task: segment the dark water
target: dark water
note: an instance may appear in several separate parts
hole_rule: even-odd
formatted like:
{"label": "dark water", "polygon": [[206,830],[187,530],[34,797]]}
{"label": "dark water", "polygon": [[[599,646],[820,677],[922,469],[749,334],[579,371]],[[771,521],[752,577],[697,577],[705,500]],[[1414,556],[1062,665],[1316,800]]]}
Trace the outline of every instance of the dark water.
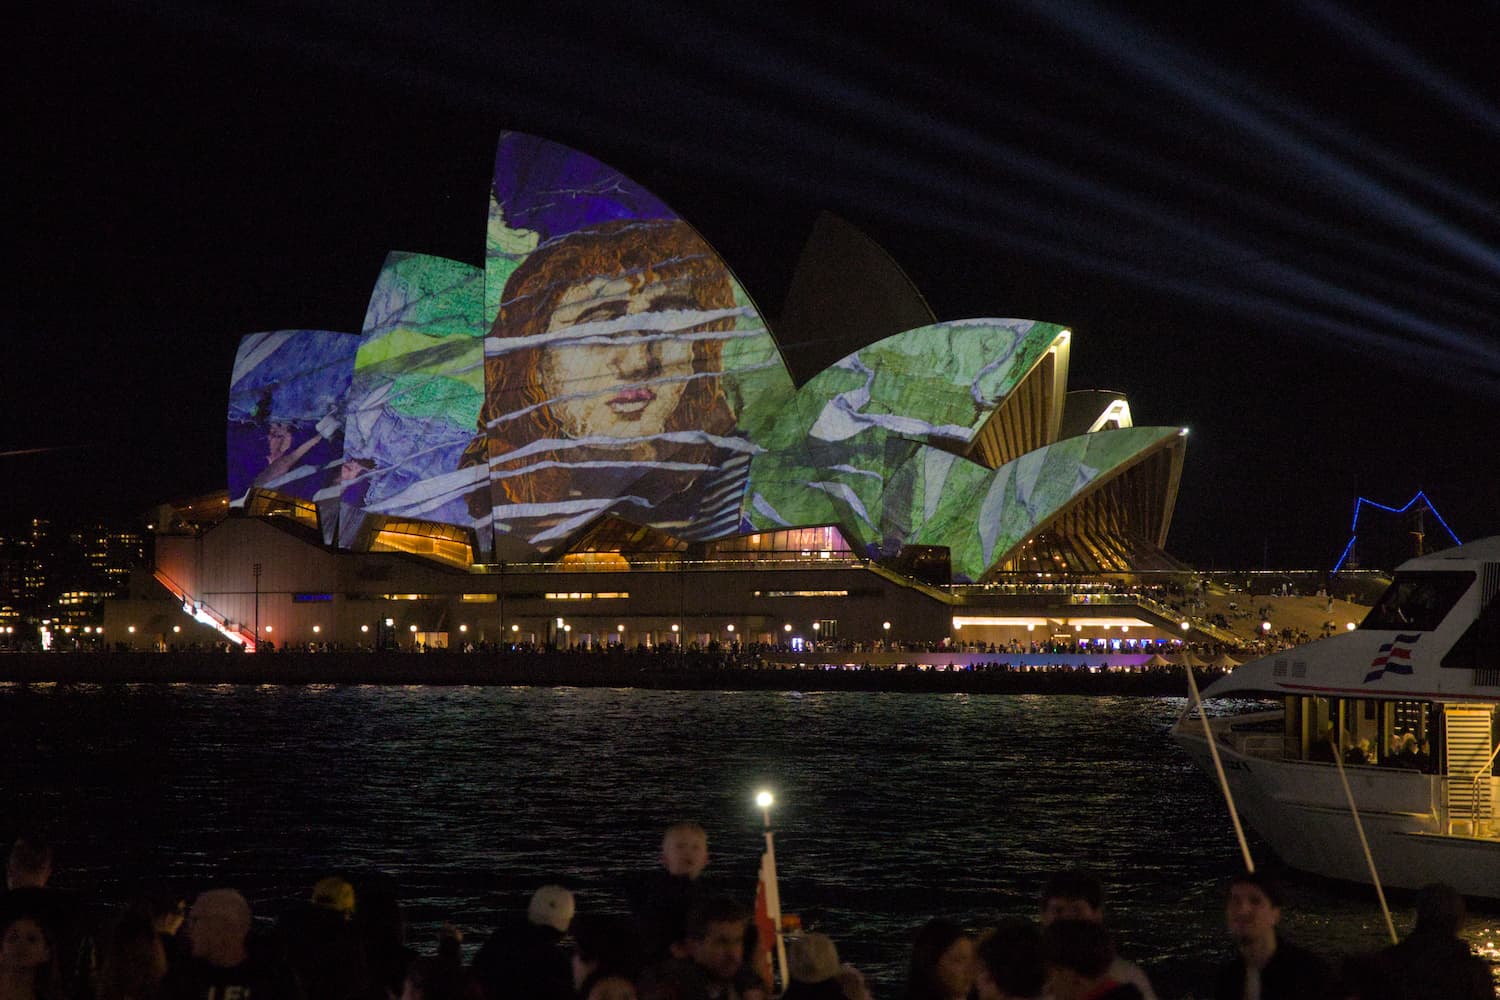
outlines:
{"label": "dark water", "polygon": [[[243,889],[261,914],[273,914],[333,869],[382,870],[399,878],[418,946],[447,918],[480,940],[499,912],[518,907],[537,884],[560,879],[578,890],[581,908],[617,909],[620,877],[654,865],[661,829],[675,817],[697,817],[710,829],[713,873],[750,891],[761,845],[760,817],[750,798],[761,784],[776,789],[782,906],[835,937],[844,956],[872,973],[879,997],[897,993],[909,930],[930,916],[947,915],[975,926],[1001,915],[1033,915],[1042,876],[1057,867],[1081,864],[1109,874],[1110,917],[1127,955],[1147,967],[1164,997],[1203,996],[1223,947],[1219,882],[1237,866],[1238,850],[1218,794],[1165,737],[1181,700],[1026,696],[730,693],[471,688],[0,685],[0,787],[8,825],[47,815],[59,839],[59,883],[118,900],[157,877],[194,887],[228,883]],[[1384,928],[1372,894],[1294,883],[1285,921],[1291,936],[1332,954],[1379,947]],[[1478,919],[1473,939],[1492,953],[1500,940],[1500,918]]]}

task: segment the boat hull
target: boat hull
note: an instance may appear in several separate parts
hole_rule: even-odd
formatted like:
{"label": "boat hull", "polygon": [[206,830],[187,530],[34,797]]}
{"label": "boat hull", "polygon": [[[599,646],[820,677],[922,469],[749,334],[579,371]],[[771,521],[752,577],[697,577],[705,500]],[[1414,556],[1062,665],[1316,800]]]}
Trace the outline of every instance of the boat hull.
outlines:
{"label": "boat hull", "polygon": [[[1413,890],[1434,882],[1445,882],[1469,896],[1500,900],[1500,838],[1448,836],[1441,821],[1442,779],[1437,776],[1391,768],[1351,767],[1345,769],[1382,886]],[[1290,868],[1350,882],[1372,884],[1371,874],[1335,763],[1275,760],[1243,754],[1225,740],[1216,743],[1231,792],[1243,819]],[[1207,744],[1201,733],[1179,724],[1173,738],[1208,775],[1215,774]]]}

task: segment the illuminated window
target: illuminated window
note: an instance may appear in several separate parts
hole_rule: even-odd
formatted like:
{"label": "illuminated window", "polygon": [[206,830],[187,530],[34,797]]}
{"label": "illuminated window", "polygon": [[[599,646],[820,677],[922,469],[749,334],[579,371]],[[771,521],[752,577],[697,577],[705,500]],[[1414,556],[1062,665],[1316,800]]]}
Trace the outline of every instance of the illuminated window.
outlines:
{"label": "illuminated window", "polygon": [[754,596],[772,598],[797,597],[849,597],[849,591],[845,590],[791,590],[785,591],[777,590],[775,591],[753,591]]}
{"label": "illuminated window", "polygon": [[450,565],[467,568],[473,564],[473,554],[466,531],[456,527],[425,522],[388,522],[372,540],[370,550],[403,552],[427,558]]}

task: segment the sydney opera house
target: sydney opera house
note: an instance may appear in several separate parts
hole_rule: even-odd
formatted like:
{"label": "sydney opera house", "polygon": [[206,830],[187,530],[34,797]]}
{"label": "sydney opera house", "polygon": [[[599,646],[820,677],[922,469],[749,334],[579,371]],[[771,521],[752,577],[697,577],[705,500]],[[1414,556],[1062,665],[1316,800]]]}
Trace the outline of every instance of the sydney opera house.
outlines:
{"label": "sydney opera house", "polygon": [[[1043,321],[982,318],[939,322],[893,260],[858,231],[829,216],[817,222],[778,315],[768,320],[707,241],[652,193],[589,155],[513,131],[498,140],[482,266],[400,251],[385,259],[359,331],[283,330],[244,337],[228,384],[227,493],[161,509],[156,520],[156,579],[193,620],[236,642],[448,645],[502,639],[591,645],[811,639],[941,639],[957,633],[990,642],[1048,635],[1162,635],[1177,623],[1134,606],[1019,600],[1052,580],[1116,579],[1185,568],[1164,551],[1185,450],[1183,428],[1135,426],[1122,394],[1067,388],[1071,331]],[[115,637],[143,610],[127,602],[110,612]],[[162,627],[131,623],[141,643]]]}

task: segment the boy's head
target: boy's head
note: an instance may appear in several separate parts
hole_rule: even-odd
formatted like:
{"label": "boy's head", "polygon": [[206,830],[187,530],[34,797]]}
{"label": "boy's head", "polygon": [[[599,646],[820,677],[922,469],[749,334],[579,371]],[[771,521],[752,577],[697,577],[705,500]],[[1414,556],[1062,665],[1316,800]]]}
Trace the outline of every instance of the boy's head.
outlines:
{"label": "boy's head", "polygon": [[725,983],[732,981],[744,962],[745,933],[750,915],[741,904],[729,897],[710,897],[694,905],[687,915],[686,933],[689,957],[716,982]]}
{"label": "boy's head", "polygon": [[1239,945],[1264,944],[1272,940],[1280,920],[1283,897],[1282,886],[1277,878],[1262,871],[1239,873],[1229,880],[1226,901],[1226,920],[1231,935]]}
{"label": "boy's head", "polygon": [[1054,874],[1049,879],[1042,893],[1040,921],[1044,928],[1061,919],[1080,920],[1103,923],[1103,890],[1100,880],[1091,874],[1080,870],[1071,870]]}
{"label": "boy's head", "polygon": [[707,833],[697,822],[684,821],[672,824],[665,832],[662,843],[662,864],[671,875],[697,879],[709,861]]}

